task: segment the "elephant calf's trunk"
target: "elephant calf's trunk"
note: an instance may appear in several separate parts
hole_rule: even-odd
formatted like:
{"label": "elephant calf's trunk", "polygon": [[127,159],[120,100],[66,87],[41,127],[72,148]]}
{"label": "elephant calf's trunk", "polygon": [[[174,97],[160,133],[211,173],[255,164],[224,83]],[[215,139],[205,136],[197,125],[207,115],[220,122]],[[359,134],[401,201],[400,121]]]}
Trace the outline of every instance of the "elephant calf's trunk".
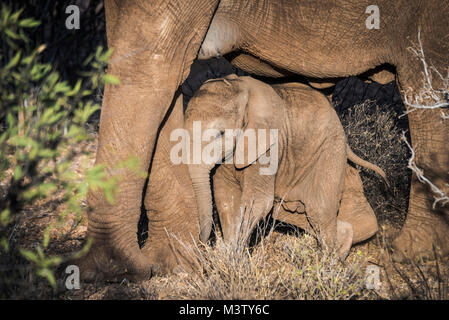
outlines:
{"label": "elephant calf's trunk", "polygon": [[199,216],[200,238],[201,242],[206,242],[210,235],[212,228],[213,211],[212,210],[212,200],[210,180],[210,169],[206,167],[202,166],[194,166],[189,166],[189,171],[195,196],[197,203]]}

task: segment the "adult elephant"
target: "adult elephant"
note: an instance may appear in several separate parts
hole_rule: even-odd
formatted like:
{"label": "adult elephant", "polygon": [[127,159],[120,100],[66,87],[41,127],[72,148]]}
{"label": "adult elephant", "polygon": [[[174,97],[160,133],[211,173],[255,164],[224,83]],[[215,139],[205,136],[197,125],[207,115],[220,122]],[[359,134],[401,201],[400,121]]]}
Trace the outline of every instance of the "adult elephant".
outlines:
{"label": "adult elephant", "polygon": [[[148,277],[165,260],[165,268],[171,268],[178,260],[170,258],[170,239],[165,235],[175,228],[174,232],[187,239],[190,232],[196,240],[197,218],[194,203],[186,209],[179,207],[157,211],[149,220],[164,226],[152,231],[146,248],[161,248],[157,250],[140,250],[136,238],[137,226],[145,178],[137,174],[113,170],[116,164],[130,156],[140,158],[140,170],[147,170],[154,150],[158,131],[180,85],[186,78],[193,60],[199,55],[204,58],[236,51],[244,53],[233,57],[235,63],[249,73],[279,77],[291,73],[319,79],[356,75],[386,63],[396,66],[401,90],[411,89],[418,91],[422,84],[422,64],[406,50],[416,40],[420,29],[426,59],[440,70],[447,66],[449,54],[447,19],[449,15],[449,3],[445,0],[426,1],[414,0],[376,0],[380,13],[380,29],[368,29],[366,25],[366,10],[373,2],[369,0],[249,0],[245,1],[229,0],[152,0],[105,0],[108,44],[115,49],[108,71],[121,79],[121,86],[106,88],[103,101],[97,164],[104,164],[119,183],[120,190],[114,205],[110,205],[99,192],[89,193],[88,202],[93,209],[89,216],[88,234],[94,239],[94,245],[81,267],[88,274],[100,273],[112,260],[116,267],[114,272],[122,271],[133,275]],[[433,197],[429,190],[415,179],[412,184],[408,218],[400,236],[393,242],[397,251],[413,257],[429,253],[434,243],[446,254],[449,250],[449,228],[447,222],[447,210],[442,208],[432,209]],[[410,113],[409,118],[412,141],[417,155],[416,162],[438,186],[443,187],[448,173],[449,154],[447,144],[449,137],[449,127],[441,120],[439,110]],[[168,166],[164,173],[164,179],[154,182],[162,186],[174,178],[189,191],[179,195],[167,191],[158,196],[192,203],[190,181],[178,178],[185,176],[186,166]],[[440,85],[436,76],[434,86]],[[153,167],[150,180],[155,171]]]}

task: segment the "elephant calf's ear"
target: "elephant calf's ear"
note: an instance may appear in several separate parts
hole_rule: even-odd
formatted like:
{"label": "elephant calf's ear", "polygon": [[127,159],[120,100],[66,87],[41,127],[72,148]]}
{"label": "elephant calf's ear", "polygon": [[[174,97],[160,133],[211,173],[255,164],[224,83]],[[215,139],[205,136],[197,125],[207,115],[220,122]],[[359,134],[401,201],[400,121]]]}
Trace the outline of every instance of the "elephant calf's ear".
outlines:
{"label": "elephant calf's ear", "polygon": [[250,165],[259,159],[263,155],[267,153],[276,141],[271,141],[270,130],[278,127],[276,122],[277,116],[275,107],[279,107],[282,101],[272,88],[260,82],[253,82],[257,80],[251,80],[251,90],[243,117],[246,121],[243,131],[237,139],[234,157],[234,164],[237,169],[241,169]]}
{"label": "elephant calf's ear", "polygon": [[270,135],[269,130],[247,129],[243,131],[237,139],[235,151],[234,156],[234,164],[237,169],[242,169],[252,164],[269,151],[272,145],[270,139]]}

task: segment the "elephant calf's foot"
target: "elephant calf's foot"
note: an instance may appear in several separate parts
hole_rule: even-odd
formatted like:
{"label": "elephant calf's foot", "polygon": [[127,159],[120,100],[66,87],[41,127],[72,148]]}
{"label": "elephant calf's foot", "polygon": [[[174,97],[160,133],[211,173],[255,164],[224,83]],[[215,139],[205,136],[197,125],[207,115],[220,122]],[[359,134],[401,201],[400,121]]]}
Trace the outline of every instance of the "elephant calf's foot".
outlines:
{"label": "elephant calf's foot", "polygon": [[172,273],[178,273],[182,271],[188,271],[192,268],[189,267],[189,262],[187,258],[183,256],[180,252],[176,255],[173,250],[172,246],[169,244],[162,245],[156,246],[152,243],[147,243],[142,249],[143,254],[151,261],[153,262],[154,270],[154,275],[164,275]]}
{"label": "elephant calf's foot", "polygon": [[344,261],[348,255],[353,242],[353,227],[350,223],[343,221],[338,220],[337,223],[337,251],[340,258],[340,259]]}
{"label": "elephant calf's foot", "polygon": [[398,237],[392,242],[393,255],[392,257],[394,261],[403,263],[409,260],[417,261],[423,259],[435,259],[435,253],[439,256],[445,256],[449,254],[449,226],[443,218],[435,217],[427,217],[424,219],[416,219],[410,217],[401,231]]}
{"label": "elephant calf's foot", "polygon": [[345,185],[338,216],[338,219],[344,221],[349,222],[353,227],[353,244],[370,239],[378,230],[378,223],[374,212],[367,200],[363,192],[363,183],[357,170],[349,165],[346,166]]}
{"label": "elephant calf's foot", "polygon": [[353,244],[359,243],[368,239],[375,235],[379,229],[376,217],[371,207],[361,206],[361,207],[347,214],[339,215],[339,219],[349,222],[353,227]]}

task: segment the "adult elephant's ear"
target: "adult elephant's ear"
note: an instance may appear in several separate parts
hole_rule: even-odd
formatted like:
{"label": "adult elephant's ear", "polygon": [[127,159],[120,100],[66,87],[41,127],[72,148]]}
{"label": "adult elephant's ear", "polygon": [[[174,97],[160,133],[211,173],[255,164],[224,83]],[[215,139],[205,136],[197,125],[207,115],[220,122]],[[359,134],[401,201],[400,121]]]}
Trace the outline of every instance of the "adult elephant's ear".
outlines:
{"label": "adult elephant's ear", "polygon": [[234,154],[234,164],[237,169],[242,169],[256,162],[259,158],[267,153],[277,142],[277,135],[274,137],[271,130],[279,129],[279,112],[281,108],[282,100],[270,86],[259,81],[251,79],[250,91],[247,105],[243,113],[243,125],[242,130],[236,139],[236,146]]}

